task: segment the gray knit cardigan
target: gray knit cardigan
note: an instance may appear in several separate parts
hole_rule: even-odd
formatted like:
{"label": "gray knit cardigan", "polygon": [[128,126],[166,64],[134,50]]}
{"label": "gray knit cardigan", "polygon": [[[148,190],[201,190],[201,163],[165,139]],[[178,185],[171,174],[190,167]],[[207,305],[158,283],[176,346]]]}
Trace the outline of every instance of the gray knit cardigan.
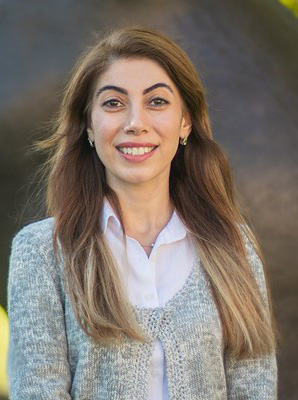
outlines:
{"label": "gray knit cardigan", "polygon": [[[222,330],[219,315],[211,294],[211,286],[201,266],[199,257],[194,263],[190,275],[181,290],[161,308],[140,308],[133,306],[138,321],[150,340],[146,345],[125,337],[121,345],[98,346],[81,330],[76,321],[68,298],[62,276],[62,263],[55,261],[52,244],[53,217],[26,226],[13,238],[8,285],[8,308],[10,323],[10,338],[8,360],[8,370],[11,400],[146,400],[147,396],[150,361],[156,339],[160,340],[164,348],[170,400],[249,400],[271,400],[277,397],[277,370],[275,354],[261,358],[239,361],[231,359],[222,349]],[[249,242],[245,242],[255,275],[263,296],[267,299],[263,269]]]}

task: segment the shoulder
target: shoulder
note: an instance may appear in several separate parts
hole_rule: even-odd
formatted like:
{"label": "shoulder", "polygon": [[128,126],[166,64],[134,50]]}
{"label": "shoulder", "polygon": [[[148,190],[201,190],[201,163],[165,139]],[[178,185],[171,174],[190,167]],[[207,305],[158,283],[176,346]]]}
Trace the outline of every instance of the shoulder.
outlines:
{"label": "shoulder", "polygon": [[51,217],[50,218],[46,218],[32,223],[27,224],[18,231],[15,237],[27,236],[28,235],[33,235],[36,237],[47,235],[51,235],[53,231],[54,225],[54,219],[55,218]]}
{"label": "shoulder", "polygon": [[250,265],[255,278],[263,297],[267,298],[267,285],[266,283],[267,279],[265,266],[259,255],[260,249],[255,236],[252,231],[247,224],[239,224],[239,227],[245,247],[246,253],[247,258]]}
{"label": "shoulder", "polygon": [[20,329],[26,325],[27,330],[29,320],[33,321],[44,318],[51,313],[48,309],[58,307],[59,302],[63,302],[64,292],[60,267],[60,261],[56,259],[53,249],[53,242],[52,237],[54,225],[54,218],[48,218],[24,226],[13,238],[11,252],[9,262],[9,270],[7,288],[8,310],[14,329]]}
{"label": "shoulder", "polygon": [[52,240],[54,225],[54,218],[50,217],[45,219],[34,222],[24,226],[24,227],[17,232],[13,238],[12,243],[12,247],[26,245],[24,244],[29,243],[33,244],[40,246],[47,247],[51,244]]}
{"label": "shoulder", "polygon": [[240,231],[245,248],[248,258],[253,258],[257,257],[258,258],[256,251],[256,239],[253,233],[249,227],[248,224],[238,224],[239,231]]}
{"label": "shoulder", "polygon": [[25,268],[33,268],[34,265],[41,267],[45,261],[52,264],[54,261],[53,240],[54,218],[47,218],[42,220],[31,223],[25,226],[15,234],[12,240],[11,246],[10,263],[15,264],[14,268],[18,267],[22,264],[28,266]]}
{"label": "shoulder", "polygon": [[55,282],[56,287],[59,283],[60,277],[60,264],[56,258],[54,253],[52,236],[53,234],[54,222],[54,218],[47,218],[24,226],[14,237],[12,241],[11,250],[9,261],[8,294],[15,288],[22,288],[22,290],[30,288],[37,293],[41,290],[45,290],[45,286],[51,282]]}

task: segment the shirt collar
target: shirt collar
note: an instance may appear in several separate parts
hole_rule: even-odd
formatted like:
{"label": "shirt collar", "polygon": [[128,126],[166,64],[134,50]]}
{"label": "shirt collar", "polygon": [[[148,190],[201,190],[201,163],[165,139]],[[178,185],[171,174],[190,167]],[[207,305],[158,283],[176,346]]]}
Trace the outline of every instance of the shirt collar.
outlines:
{"label": "shirt collar", "polygon": [[122,228],[119,220],[117,216],[108,199],[105,197],[104,199],[102,217],[102,229],[105,234],[107,229],[108,224],[115,229],[116,233],[120,234],[121,232],[122,234]]}
{"label": "shirt collar", "polygon": [[[158,237],[157,242],[160,244],[165,243],[169,243],[177,241],[183,239],[186,235],[188,231],[179,216],[175,209],[170,219]],[[106,233],[107,227],[112,228],[117,235],[122,234],[122,230],[120,222],[115,212],[107,198],[105,196],[104,200],[102,218],[102,228],[104,233]]]}

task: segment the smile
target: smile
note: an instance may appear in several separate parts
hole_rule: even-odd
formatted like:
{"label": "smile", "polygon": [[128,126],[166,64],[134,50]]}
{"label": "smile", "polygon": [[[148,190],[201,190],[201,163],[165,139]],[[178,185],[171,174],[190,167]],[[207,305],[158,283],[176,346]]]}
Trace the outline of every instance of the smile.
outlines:
{"label": "smile", "polygon": [[154,146],[134,147],[124,147],[126,146],[121,147],[117,146],[116,148],[118,151],[121,157],[123,157],[126,161],[127,162],[134,163],[138,163],[142,162],[146,160],[154,155],[158,146]]}
{"label": "smile", "polygon": [[154,150],[157,146],[153,147],[117,147],[117,148],[121,153],[126,154],[130,154],[135,156],[142,155],[149,153]]}

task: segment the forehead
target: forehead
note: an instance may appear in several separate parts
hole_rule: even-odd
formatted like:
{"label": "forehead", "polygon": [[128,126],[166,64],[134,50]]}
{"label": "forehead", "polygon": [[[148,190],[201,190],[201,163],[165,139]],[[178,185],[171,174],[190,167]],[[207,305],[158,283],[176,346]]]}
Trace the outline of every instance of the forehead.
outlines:
{"label": "forehead", "polygon": [[163,68],[156,62],[147,58],[137,59],[132,58],[130,59],[121,59],[117,60],[111,65],[108,68],[98,79],[96,87],[98,88],[104,85],[115,85],[120,86],[130,91],[134,91],[142,90],[158,82],[168,83],[173,90],[174,94],[178,95],[178,91],[174,83]]}

